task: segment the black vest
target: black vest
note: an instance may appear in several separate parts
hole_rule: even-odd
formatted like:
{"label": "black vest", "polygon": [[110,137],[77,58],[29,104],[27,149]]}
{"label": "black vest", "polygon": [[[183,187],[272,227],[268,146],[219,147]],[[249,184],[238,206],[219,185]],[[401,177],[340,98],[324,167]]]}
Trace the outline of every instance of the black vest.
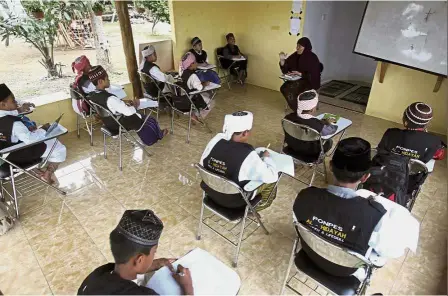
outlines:
{"label": "black vest", "polygon": [[224,47],[228,49],[230,55],[239,55],[240,51],[237,45],[234,45],[232,50],[232,47],[228,44]]}
{"label": "black vest", "polygon": [[3,149],[7,148],[16,144],[18,143],[12,143],[11,140],[13,125],[16,121],[21,121],[19,117],[14,116],[10,115],[5,115],[7,116],[0,117],[0,150]]}
{"label": "black vest", "polygon": [[[249,182],[249,180],[241,181],[238,178],[241,166],[250,153],[254,151],[254,149],[251,145],[222,139],[223,140],[218,141],[209,154],[203,161],[203,165],[205,169],[216,174],[224,177],[236,183],[242,188]],[[246,204],[240,194],[229,195],[218,193],[210,188],[202,181],[201,186],[213,201],[219,205],[228,208],[235,208],[246,207]]]}
{"label": "black vest", "polygon": [[205,63],[207,60],[207,55],[206,51],[202,50],[201,54],[197,53],[194,49],[190,49],[189,52],[193,53],[196,59],[196,62],[199,63]]}
{"label": "black vest", "polygon": [[[27,164],[36,160],[39,160],[44,153],[46,149],[46,144],[42,142],[36,145],[31,146],[27,148],[11,153],[7,158],[10,161],[20,166],[22,164]],[[16,121],[22,121],[19,117],[9,115],[0,117],[0,150],[10,147],[19,143],[12,143],[11,138],[12,134],[13,126]]]}
{"label": "black vest", "polygon": [[187,83],[189,78],[194,74],[195,74],[195,71],[187,69],[183,71],[181,76],[182,82],[180,84],[185,90],[189,92],[194,91],[194,90],[189,88]]}
{"label": "black vest", "polygon": [[[368,243],[375,227],[386,212],[383,206],[372,199],[360,197],[348,198],[342,198],[329,192],[324,188],[309,187],[299,192],[293,206],[293,210],[297,220],[327,240],[364,255],[369,248]],[[352,274],[356,269],[343,267],[330,262],[316,254],[313,250],[302,241],[302,247],[309,257],[319,266],[328,273],[338,276],[346,276]]]}
{"label": "black vest", "polygon": [[[119,115],[119,122],[123,125],[126,130],[136,130],[140,129],[141,125],[143,124],[143,120],[136,114],[129,116]],[[95,90],[88,95],[89,99],[106,109],[111,111],[107,105],[107,101],[109,97],[114,95],[104,90]],[[119,127],[115,120],[109,116],[100,116],[105,126],[113,133],[118,133]]]}
{"label": "black vest", "polygon": [[[159,91],[157,87],[158,86],[162,91],[166,83],[155,81],[157,82],[157,86],[156,85],[153,81],[148,82],[150,83],[145,83],[144,87],[146,92],[153,97],[156,98],[158,97],[158,93]],[[157,65],[151,62],[147,61],[145,61],[144,65],[141,71],[146,74],[152,77],[150,73],[150,70],[154,67],[156,67],[160,69]]]}

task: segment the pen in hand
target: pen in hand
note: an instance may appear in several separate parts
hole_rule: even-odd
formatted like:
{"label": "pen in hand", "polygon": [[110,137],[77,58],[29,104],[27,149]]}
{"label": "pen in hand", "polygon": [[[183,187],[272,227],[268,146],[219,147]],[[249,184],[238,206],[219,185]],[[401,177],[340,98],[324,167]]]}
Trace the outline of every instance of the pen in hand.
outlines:
{"label": "pen in hand", "polygon": [[264,154],[267,152],[268,153],[267,157],[268,155],[269,157],[269,153],[267,149],[270,147],[270,143],[269,143],[266,148],[266,150],[259,152],[260,159],[261,158],[266,156]]}

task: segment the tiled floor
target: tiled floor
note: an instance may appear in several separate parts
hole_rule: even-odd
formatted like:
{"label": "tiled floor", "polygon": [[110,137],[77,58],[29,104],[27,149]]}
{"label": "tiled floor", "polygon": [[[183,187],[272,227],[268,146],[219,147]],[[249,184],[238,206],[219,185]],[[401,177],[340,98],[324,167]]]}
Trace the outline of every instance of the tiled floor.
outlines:
{"label": "tiled floor", "polygon": [[[87,134],[83,133],[79,140],[73,132],[62,139],[68,149],[68,159],[58,171],[59,186],[69,193],[65,197],[47,189],[29,191],[20,202],[23,214],[13,230],[0,237],[0,290],[7,294],[74,294],[85,276],[96,267],[112,260],[108,243],[109,232],[115,227],[125,209],[136,208],[152,208],[163,221],[165,226],[157,256],[177,257],[198,246],[210,252],[230,266],[234,248],[206,229],[200,242],[195,237],[201,201],[198,176],[191,164],[198,161],[205,145],[213,135],[198,127],[193,130],[191,144],[185,144],[185,130],[177,124],[174,134],[149,149],[155,154],[151,157],[143,157],[141,150],[125,145],[123,172],[118,171],[118,155],[110,151],[107,161],[103,158],[101,137],[97,132],[93,148],[89,144]],[[400,258],[389,261],[387,265],[374,274],[369,293],[380,292],[387,294],[433,294],[444,292],[440,288],[446,275],[447,189],[446,178],[447,170],[445,161],[437,163],[435,171],[427,181],[412,213],[421,221],[421,235],[417,254],[408,253]],[[243,244],[237,271],[243,280],[240,294],[278,294],[286,268],[294,236],[291,214],[292,204],[297,193],[305,185],[286,177],[281,182],[278,196],[272,207],[261,213],[262,217],[271,234],[267,237],[260,229]],[[217,97],[217,105],[209,116],[210,127],[216,132],[222,128],[224,114],[239,110],[249,110],[254,112],[255,119],[251,143],[255,146],[264,146],[270,143],[273,149],[280,149],[283,137],[280,124],[283,113],[284,102],[280,93],[251,86],[244,88],[235,85],[231,91],[221,90]],[[386,129],[397,124],[322,104],[319,111],[337,113],[352,120],[355,124],[347,131],[347,136],[360,136],[370,141],[374,147]],[[325,293],[311,281],[301,278],[306,284],[297,281],[296,285],[303,294]],[[308,169],[298,167],[296,172],[303,181],[310,177]],[[322,177],[318,176],[316,182],[320,187],[325,185]],[[167,126],[168,117],[161,117],[162,126]]]}

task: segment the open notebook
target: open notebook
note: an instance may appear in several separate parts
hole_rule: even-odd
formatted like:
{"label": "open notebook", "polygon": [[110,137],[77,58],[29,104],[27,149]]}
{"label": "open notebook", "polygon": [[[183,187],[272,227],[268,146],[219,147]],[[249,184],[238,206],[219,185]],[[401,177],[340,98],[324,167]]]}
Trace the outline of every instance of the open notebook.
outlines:
{"label": "open notebook", "polygon": [[255,149],[257,153],[261,154],[260,153],[266,151],[264,150],[268,150],[270,154],[270,156],[274,162],[276,166],[276,169],[280,172],[282,172],[291,176],[294,176],[294,163],[292,157],[284,154],[281,154],[272,150],[267,148],[260,147]]}
{"label": "open notebook", "polygon": [[210,70],[216,68],[216,66],[212,64],[201,64],[200,66],[199,64],[197,68],[200,70]]}
{"label": "open notebook", "polygon": [[139,110],[147,108],[151,108],[158,107],[158,101],[156,101],[148,99],[140,99],[140,104],[138,108]]}
{"label": "open notebook", "polygon": [[[196,248],[172,264],[176,271],[178,263],[185,267],[189,268],[192,276],[194,291],[194,295],[237,295],[241,284],[240,276],[232,269],[207,252],[199,248]],[[181,295],[181,289],[172,276],[170,271],[167,267],[163,267],[154,274],[148,282],[147,287],[152,289],[160,295]]]}

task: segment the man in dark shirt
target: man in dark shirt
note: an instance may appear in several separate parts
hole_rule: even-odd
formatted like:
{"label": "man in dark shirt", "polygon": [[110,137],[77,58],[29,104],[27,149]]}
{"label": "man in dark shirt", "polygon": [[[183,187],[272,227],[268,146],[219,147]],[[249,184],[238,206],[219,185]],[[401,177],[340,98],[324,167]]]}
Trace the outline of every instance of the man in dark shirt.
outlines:
{"label": "man in dark shirt", "polygon": [[134,282],[138,274],[145,274],[159,269],[166,265],[173,273],[174,278],[180,286],[184,295],[194,295],[190,270],[179,265],[176,274],[171,264],[175,260],[163,259],[154,259],[163,227],[162,221],[150,210],[126,210],[117,227],[111,232],[110,237],[111,250],[114,257],[115,263],[108,263],[94,270],[83,282],[78,291],[78,295],[158,295],[152,289],[139,285]]}
{"label": "man in dark shirt", "polygon": [[236,43],[235,37],[233,33],[226,34],[227,45],[224,47],[223,52],[224,58],[221,63],[224,68],[229,68],[231,74],[237,76],[237,82],[243,85],[247,76],[247,58],[242,53]]}
{"label": "man in dark shirt", "polygon": [[433,114],[432,108],[428,105],[422,102],[415,102],[406,108],[403,115],[403,122],[405,129],[392,128],[387,130],[383,136],[378,146],[379,150],[383,149],[384,150],[419,160],[426,163],[432,159],[443,159],[445,152],[446,144],[438,137],[432,134],[426,132],[426,127],[434,115]]}

